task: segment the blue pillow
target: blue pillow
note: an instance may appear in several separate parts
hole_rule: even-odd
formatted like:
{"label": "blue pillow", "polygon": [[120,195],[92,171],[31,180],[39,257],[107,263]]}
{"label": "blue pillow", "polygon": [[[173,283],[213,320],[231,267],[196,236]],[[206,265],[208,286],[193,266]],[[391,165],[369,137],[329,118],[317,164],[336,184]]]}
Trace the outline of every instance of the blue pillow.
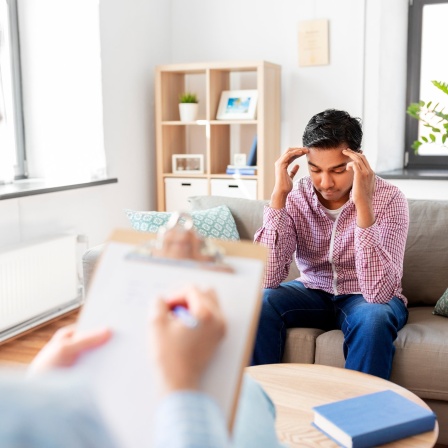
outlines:
{"label": "blue pillow", "polygon": [[[203,210],[190,212],[195,229],[201,236],[226,240],[240,240],[234,219],[229,209],[225,204],[214,208]],[[134,211],[126,209],[125,211],[131,223],[133,229],[141,231],[156,233],[160,227],[166,225],[173,213],[168,212],[142,211]]]}

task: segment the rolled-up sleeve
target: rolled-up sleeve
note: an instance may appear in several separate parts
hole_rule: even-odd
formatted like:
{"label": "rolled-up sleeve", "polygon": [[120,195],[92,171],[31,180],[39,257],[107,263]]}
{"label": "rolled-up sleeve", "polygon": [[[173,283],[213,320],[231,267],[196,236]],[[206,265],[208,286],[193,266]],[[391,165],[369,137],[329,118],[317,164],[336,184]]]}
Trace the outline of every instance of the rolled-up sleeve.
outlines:
{"label": "rolled-up sleeve", "polygon": [[269,255],[263,283],[263,288],[276,288],[288,275],[289,269],[296,246],[297,236],[292,221],[285,208],[281,209],[275,209],[265,206],[264,210],[262,227],[255,232],[254,242],[259,243],[269,248]]}
{"label": "rolled-up sleeve", "polygon": [[368,302],[377,303],[387,303],[395,296],[401,292],[401,280],[403,272],[403,260],[409,224],[409,214],[407,201],[402,192],[398,192],[387,205],[385,213],[370,227],[364,229],[357,227],[355,231],[355,262],[358,279],[362,294]]}

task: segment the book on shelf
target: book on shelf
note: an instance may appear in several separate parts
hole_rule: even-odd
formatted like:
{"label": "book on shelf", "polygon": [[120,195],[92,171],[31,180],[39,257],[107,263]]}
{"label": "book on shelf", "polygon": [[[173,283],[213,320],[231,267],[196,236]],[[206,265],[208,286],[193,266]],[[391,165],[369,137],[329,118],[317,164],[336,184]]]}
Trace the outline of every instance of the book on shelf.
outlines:
{"label": "book on shelf", "polygon": [[243,165],[245,166],[228,165],[226,170],[226,174],[230,174],[230,175],[234,174],[247,175],[256,175],[257,173],[257,166],[253,166]]}
{"label": "book on shelf", "polygon": [[255,135],[247,158],[247,164],[250,166],[255,166],[257,163],[257,135]]}
{"label": "book on shelf", "polygon": [[344,447],[357,448],[364,448],[376,446],[429,431],[434,430],[436,417],[433,412],[391,390],[385,390],[314,407],[314,420],[313,425],[339,444]]}

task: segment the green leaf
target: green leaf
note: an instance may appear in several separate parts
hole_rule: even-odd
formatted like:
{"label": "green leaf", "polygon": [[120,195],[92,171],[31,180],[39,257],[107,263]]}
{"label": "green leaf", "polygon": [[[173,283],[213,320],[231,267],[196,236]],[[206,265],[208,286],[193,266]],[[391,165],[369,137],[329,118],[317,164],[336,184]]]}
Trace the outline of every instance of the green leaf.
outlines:
{"label": "green leaf", "polygon": [[440,129],[433,127],[432,126],[432,131],[436,133],[439,132],[441,132]]}
{"label": "green leaf", "polygon": [[197,95],[193,93],[187,92],[180,94],[179,97],[179,103],[198,103]]}
{"label": "green leaf", "polygon": [[428,139],[424,136],[422,136],[421,139],[426,143],[428,143]]}
{"label": "green leaf", "polygon": [[428,109],[429,109],[432,103],[432,101],[429,101],[426,106]]}
{"label": "green leaf", "polygon": [[419,147],[423,144],[419,141],[418,140],[414,141],[412,145],[412,149],[414,149],[415,155],[416,153],[417,155]]}
{"label": "green leaf", "polygon": [[446,94],[448,95],[448,84],[438,81],[432,81],[433,85],[435,86]]}
{"label": "green leaf", "polygon": [[442,144],[444,144],[448,136],[448,134],[446,134],[442,136]]}
{"label": "green leaf", "polygon": [[444,120],[448,121],[448,114],[442,113],[442,111],[438,112],[436,110],[435,115],[438,117],[442,118]]}
{"label": "green leaf", "polygon": [[420,100],[418,104],[419,104],[420,107],[424,107],[425,106],[425,102],[421,100]]}
{"label": "green leaf", "polygon": [[434,135],[432,134],[429,135],[429,136],[432,142],[435,142],[436,139]]}

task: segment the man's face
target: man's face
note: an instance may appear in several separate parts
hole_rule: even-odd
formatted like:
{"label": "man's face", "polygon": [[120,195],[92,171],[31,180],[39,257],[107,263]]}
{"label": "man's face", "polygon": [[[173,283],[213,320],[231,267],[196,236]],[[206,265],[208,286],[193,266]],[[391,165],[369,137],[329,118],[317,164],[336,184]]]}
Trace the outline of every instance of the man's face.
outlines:
{"label": "man's face", "polygon": [[323,206],[329,209],[335,209],[339,208],[348,201],[351,188],[353,184],[353,171],[345,169],[347,165],[351,160],[349,157],[342,154],[342,150],[348,148],[345,144],[338,147],[329,149],[324,149],[310,148],[307,157],[310,176],[319,199]]}

